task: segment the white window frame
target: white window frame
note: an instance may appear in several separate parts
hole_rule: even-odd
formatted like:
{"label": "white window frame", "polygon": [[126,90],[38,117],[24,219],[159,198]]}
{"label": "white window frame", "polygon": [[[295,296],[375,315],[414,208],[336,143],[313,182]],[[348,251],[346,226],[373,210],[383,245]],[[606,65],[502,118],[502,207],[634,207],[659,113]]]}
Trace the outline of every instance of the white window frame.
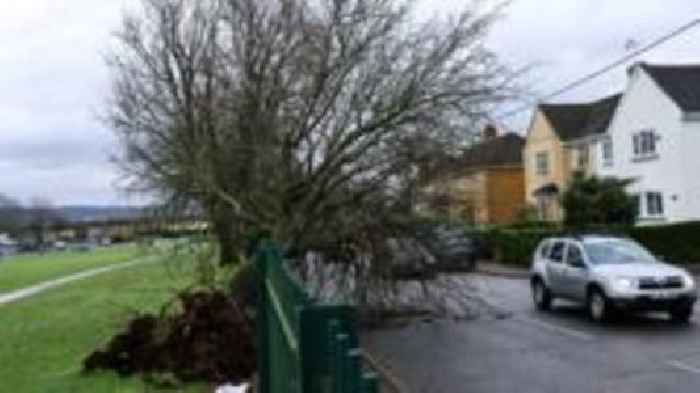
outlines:
{"label": "white window frame", "polygon": [[545,151],[537,152],[535,156],[535,168],[537,175],[546,176],[550,174],[549,152]]}
{"label": "white window frame", "polygon": [[632,144],[633,160],[643,160],[657,158],[658,156],[658,143],[659,138],[654,129],[644,129],[637,132],[632,135]]}
{"label": "white window frame", "polygon": [[[663,217],[665,214],[665,204],[663,192],[653,191],[648,192],[644,193],[645,211],[647,217]],[[655,197],[653,201],[652,201],[651,197]]]}
{"label": "white window frame", "polygon": [[580,145],[576,150],[576,156],[575,167],[579,169],[585,169],[588,167],[590,159],[590,150],[588,145]]}
{"label": "white window frame", "polygon": [[605,167],[609,167],[613,166],[614,162],[614,155],[613,144],[612,140],[604,140],[601,144],[601,153],[602,165]]}

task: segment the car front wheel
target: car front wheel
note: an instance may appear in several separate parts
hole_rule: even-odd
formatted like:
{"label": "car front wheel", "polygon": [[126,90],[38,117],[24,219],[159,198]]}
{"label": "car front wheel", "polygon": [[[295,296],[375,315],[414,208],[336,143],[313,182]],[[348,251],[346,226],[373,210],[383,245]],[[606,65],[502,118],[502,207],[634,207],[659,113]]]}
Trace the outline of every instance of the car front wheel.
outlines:
{"label": "car front wheel", "polygon": [[532,292],[533,302],[536,308],[540,310],[548,310],[551,308],[552,298],[551,293],[541,280],[537,280],[533,281],[532,286]]}
{"label": "car front wheel", "polygon": [[603,322],[609,320],[612,313],[612,308],[609,301],[605,295],[601,290],[597,289],[592,289],[589,294],[587,301],[587,305],[588,313],[591,319],[596,322]]}

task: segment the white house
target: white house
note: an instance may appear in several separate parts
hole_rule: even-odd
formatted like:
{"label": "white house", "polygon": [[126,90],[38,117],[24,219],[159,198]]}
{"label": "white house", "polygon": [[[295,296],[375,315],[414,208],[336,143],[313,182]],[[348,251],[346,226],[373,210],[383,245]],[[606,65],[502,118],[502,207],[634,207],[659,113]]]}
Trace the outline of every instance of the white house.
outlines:
{"label": "white house", "polygon": [[655,65],[639,63],[629,69],[629,80],[609,127],[607,134],[610,140],[599,145],[601,164],[597,169],[598,175],[632,178],[636,181],[628,188],[638,200],[640,224],[656,224],[700,220],[700,65]]}

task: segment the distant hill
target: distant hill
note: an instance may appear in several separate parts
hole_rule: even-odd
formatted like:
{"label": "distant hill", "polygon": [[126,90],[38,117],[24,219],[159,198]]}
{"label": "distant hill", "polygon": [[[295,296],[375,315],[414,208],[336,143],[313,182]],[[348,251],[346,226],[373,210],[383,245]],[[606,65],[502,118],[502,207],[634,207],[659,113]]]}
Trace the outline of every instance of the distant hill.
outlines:
{"label": "distant hill", "polygon": [[79,205],[77,206],[62,206],[53,208],[59,216],[70,222],[99,221],[126,219],[133,219],[143,217],[148,215],[152,208],[139,206],[101,206]]}

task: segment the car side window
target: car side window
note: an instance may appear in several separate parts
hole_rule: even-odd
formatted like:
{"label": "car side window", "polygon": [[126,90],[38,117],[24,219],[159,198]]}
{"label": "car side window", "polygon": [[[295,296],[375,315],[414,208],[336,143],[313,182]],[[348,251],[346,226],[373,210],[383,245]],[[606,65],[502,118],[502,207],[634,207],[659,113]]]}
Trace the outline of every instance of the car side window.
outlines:
{"label": "car side window", "polygon": [[551,247],[549,258],[552,262],[558,263],[562,263],[563,262],[565,243],[560,241],[554,243]]}
{"label": "car side window", "polygon": [[567,254],[566,261],[568,265],[581,265],[583,262],[583,256],[581,250],[579,246],[571,243],[567,249]]}

